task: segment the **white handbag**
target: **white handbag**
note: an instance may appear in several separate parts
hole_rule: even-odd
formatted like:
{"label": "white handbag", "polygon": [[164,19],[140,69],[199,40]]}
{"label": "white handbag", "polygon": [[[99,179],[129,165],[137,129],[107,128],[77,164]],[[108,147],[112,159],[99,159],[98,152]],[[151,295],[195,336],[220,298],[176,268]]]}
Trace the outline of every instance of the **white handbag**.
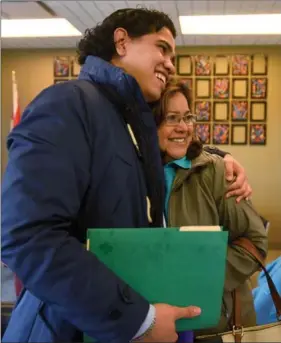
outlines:
{"label": "white handbag", "polygon": [[241,324],[241,305],[239,292],[236,290],[233,292],[234,320],[233,330],[228,332],[220,333],[213,335],[207,335],[196,337],[196,341],[205,342],[212,342],[217,343],[221,342],[230,343],[248,343],[281,342],[281,297],[278,293],[272,280],[264,265],[263,259],[253,244],[247,238],[241,238],[232,243],[243,248],[254,257],[263,270],[265,274],[268,284],[272,299],[276,309],[277,318],[277,322],[270,324],[244,328]]}

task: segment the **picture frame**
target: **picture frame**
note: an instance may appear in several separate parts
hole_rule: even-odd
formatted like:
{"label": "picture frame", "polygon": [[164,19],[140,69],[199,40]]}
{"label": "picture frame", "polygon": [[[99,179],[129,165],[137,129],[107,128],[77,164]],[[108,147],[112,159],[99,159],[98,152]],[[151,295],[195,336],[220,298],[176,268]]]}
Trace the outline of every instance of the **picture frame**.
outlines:
{"label": "picture frame", "polygon": [[177,74],[180,75],[187,76],[192,75],[193,69],[193,61],[191,56],[189,55],[178,55],[176,61],[177,59]]}
{"label": "picture frame", "polygon": [[76,58],[72,58],[71,61],[71,76],[74,77],[78,77],[80,72],[81,67],[78,63],[78,62]]}
{"label": "picture frame", "polygon": [[210,144],[211,139],[211,135],[210,124],[203,124],[197,123],[195,128],[196,130],[196,136],[200,139],[203,144]]}
{"label": "picture frame", "polygon": [[250,107],[250,120],[253,122],[265,122],[267,119],[267,103],[264,101],[252,101]]}
{"label": "picture frame", "polygon": [[247,121],[248,119],[248,112],[249,114],[248,105],[248,101],[244,101],[232,101],[231,106],[231,120],[234,121]]}
{"label": "picture frame", "polygon": [[229,78],[214,78],[213,91],[213,97],[216,99],[228,99],[230,91],[229,90]]}
{"label": "picture frame", "polygon": [[232,81],[232,98],[236,99],[247,98],[248,98],[248,79],[246,78],[242,78],[236,79],[238,78],[233,78]]}
{"label": "picture frame", "polygon": [[231,144],[234,145],[247,145],[248,127],[248,125],[246,124],[232,124],[231,129]]}
{"label": "picture frame", "polygon": [[195,75],[198,76],[210,76],[211,74],[211,60],[210,56],[202,55],[196,55],[195,58]]}
{"label": "picture frame", "polygon": [[250,145],[266,145],[267,138],[266,125],[267,124],[250,124]]}
{"label": "picture frame", "polygon": [[220,121],[220,122],[229,120],[229,102],[226,101],[222,102],[224,101],[217,102],[219,101],[214,101],[213,106],[213,117],[214,121]]}
{"label": "picture frame", "polygon": [[58,57],[54,57],[53,66],[53,71],[54,77],[69,77],[70,71],[70,61],[68,56],[56,56]]}
{"label": "picture frame", "polygon": [[228,145],[229,143],[229,124],[213,124],[213,135],[212,133],[213,139],[213,144],[220,145]]}
{"label": "picture frame", "polygon": [[266,99],[267,95],[267,78],[252,78],[251,81],[251,98],[256,99]]}
{"label": "picture frame", "polygon": [[196,78],[195,81],[195,97],[198,98],[210,98],[211,90],[211,83],[210,79],[206,79]]}
{"label": "picture frame", "polygon": [[225,75],[229,75],[229,60],[228,56],[224,55],[217,55],[216,57],[215,55],[214,68],[214,75],[221,75],[221,76]]}
{"label": "picture frame", "polygon": [[68,81],[68,79],[54,79],[54,84],[62,83]]}
{"label": "picture frame", "polygon": [[210,121],[211,119],[211,102],[209,101],[195,101],[195,108],[196,120],[199,121]]}
{"label": "picture frame", "polygon": [[254,75],[267,75],[268,63],[268,56],[261,53],[259,54],[253,54],[251,57],[251,74]]}
{"label": "picture frame", "polygon": [[232,75],[248,75],[249,73],[249,62],[250,60],[248,55],[242,54],[237,54],[232,56]]}

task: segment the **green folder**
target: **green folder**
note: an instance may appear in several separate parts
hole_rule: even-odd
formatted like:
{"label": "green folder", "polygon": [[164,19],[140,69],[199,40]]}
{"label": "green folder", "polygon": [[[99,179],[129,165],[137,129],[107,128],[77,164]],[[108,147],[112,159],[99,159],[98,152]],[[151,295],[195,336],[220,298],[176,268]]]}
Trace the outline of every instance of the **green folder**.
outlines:
{"label": "green folder", "polygon": [[195,305],[201,307],[203,313],[197,318],[178,320],[176,324],[178,332],[186,330],[192,330],[212,327],[217,325],[220,319],[225,273],[228,233],[221,228],[217,231],[182,231],[178,228],[153,228],[135,229],[88,229],[87,248],[93,253],[117,275],[151,303],[167,303],[172,305],[181,306]]}

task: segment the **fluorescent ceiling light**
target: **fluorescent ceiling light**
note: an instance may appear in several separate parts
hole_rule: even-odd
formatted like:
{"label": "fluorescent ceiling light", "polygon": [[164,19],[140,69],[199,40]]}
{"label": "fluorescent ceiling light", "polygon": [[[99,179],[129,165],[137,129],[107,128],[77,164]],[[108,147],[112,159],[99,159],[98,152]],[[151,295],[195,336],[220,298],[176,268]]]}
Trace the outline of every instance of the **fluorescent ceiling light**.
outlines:
{"label": "fluorescent ceiling light", "polygon": [[20,37],[18,38],[29,37],[62,37],[81,36],[81,32],[80,32],[71,24],[67,20],[63,18],[50,18],[46,19],[6,19],[1,21],[1,26],[2,30],[1,34],[2,38],[13,38]]}
{"label": "fluorescent ceiling light", "polygon": [[198,16],[179,16],[179,18],[182,34],[193,35],[262,35],[281,34],[281,14],[259,14],[255,15],[220,15]]}

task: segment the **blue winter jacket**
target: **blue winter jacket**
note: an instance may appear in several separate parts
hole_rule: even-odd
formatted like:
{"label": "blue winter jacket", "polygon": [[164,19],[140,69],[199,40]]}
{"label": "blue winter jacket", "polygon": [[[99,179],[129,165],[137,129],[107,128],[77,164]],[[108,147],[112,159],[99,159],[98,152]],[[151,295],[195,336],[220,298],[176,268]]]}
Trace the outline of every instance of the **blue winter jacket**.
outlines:
{"label": "blue winter jacket", "polygon": [[117,277],[84,247],[87,228],[148,227],[146,201],[146,189],[142,166],[120,114],[95,84],[99,83],[113,86],[129,106],[137,103],[151,141],[151,149],[154,156],[154,168],[159,169],[159,178],[164,177],[159,153],[156,127],[151,113],[141,94],[139,87],[135,80],[120,69],[98,58],[90,56],[83,67],[78,80],[57,84],[42,91],[29,105],[24,112],[21,123],[9,134],[7,144],[9,152],[8,164],[3,178],[2,191],[2,261],[18,275],[25,287],[10,320],[3,342],[66,342],[82,340],[82,331],[99,342],[127,343],[137,332],[147,314],[149,303]]}

